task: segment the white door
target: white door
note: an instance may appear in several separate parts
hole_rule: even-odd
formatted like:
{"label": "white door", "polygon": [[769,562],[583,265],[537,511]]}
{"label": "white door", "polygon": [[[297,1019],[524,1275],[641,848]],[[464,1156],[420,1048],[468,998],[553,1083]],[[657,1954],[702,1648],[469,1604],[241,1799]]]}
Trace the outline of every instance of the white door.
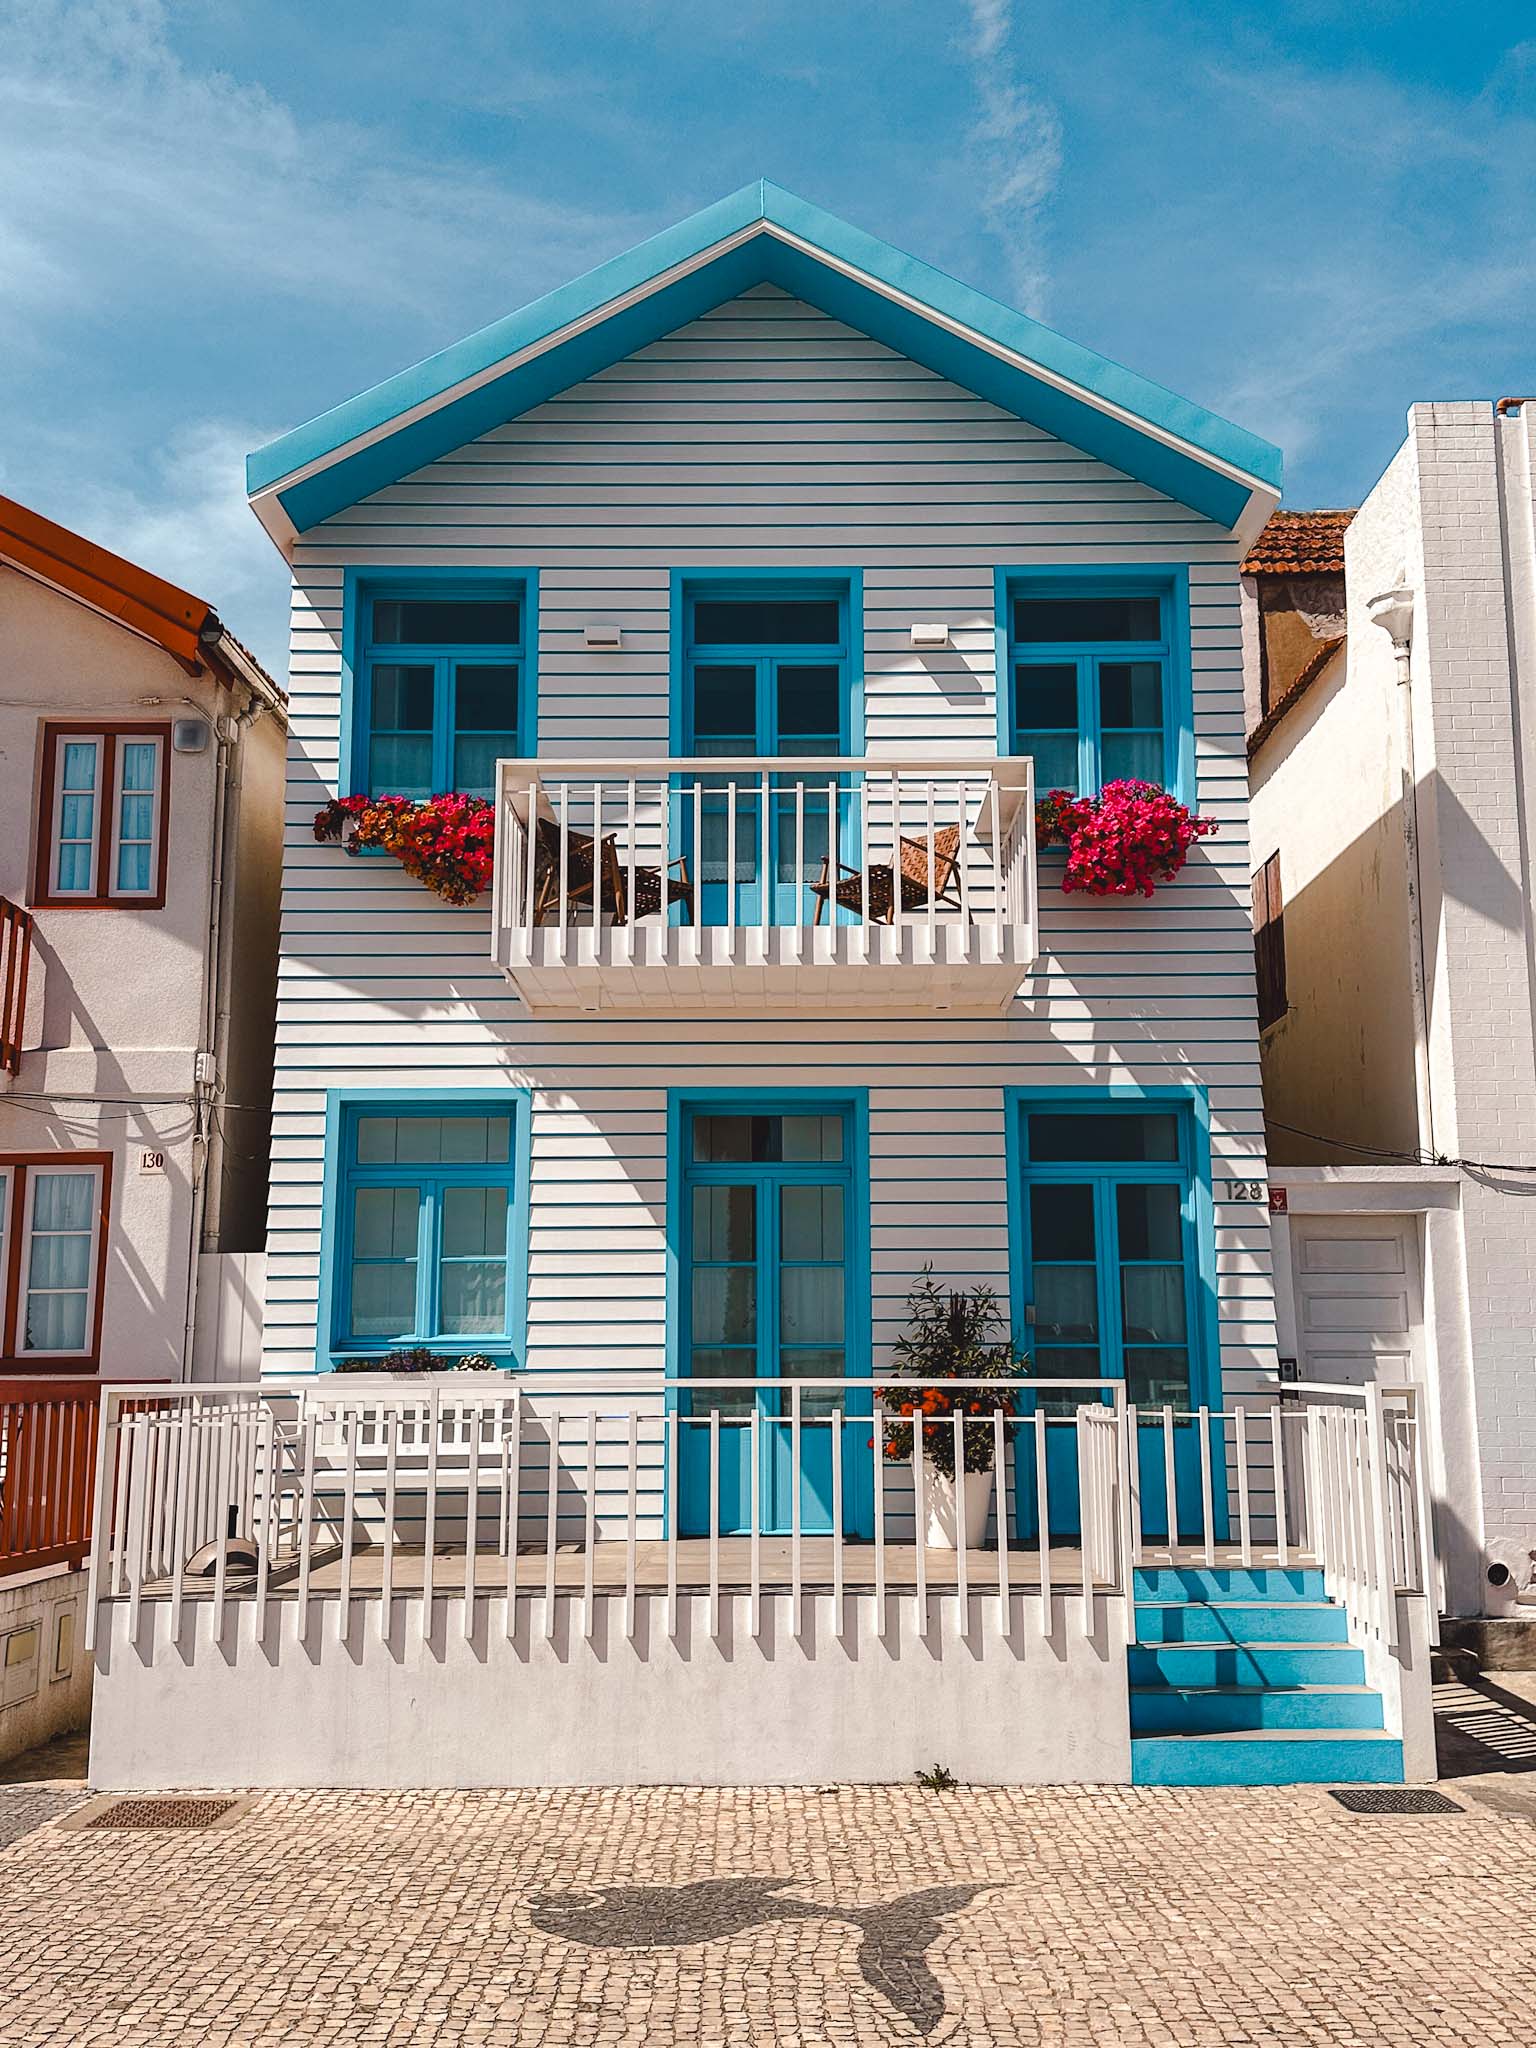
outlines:
{"label": "white door", "polygon": [[1300,1376],[1305,1380],[1361,1386],[1373,1380],[1386,1386],[1417,1378],[1422,1316],[1416,1223],[1410,1216],[1359,1215],[1344,1217],[1294,1216],[1290,1222]]}

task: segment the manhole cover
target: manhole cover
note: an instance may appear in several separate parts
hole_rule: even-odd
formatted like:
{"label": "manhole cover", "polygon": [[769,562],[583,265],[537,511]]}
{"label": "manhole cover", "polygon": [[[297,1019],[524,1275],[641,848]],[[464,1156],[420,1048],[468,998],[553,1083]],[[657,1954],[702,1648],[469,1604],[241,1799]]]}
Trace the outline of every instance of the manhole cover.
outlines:
{"label": "manhole cover", "polygon": [[122,1799],[85,1823],[91,1829],[189,1829],[207,1827],[228,1813],[238,1802],[231,1798]]}
{"label": "manhole cover", "polygon": [[1334,1789],[1330,1796],[1347,1809],[1355,1813],[1394,1815],[1430,1815],[1464,1812],[1461,1805],[1437,1791],[1374,1787]]}

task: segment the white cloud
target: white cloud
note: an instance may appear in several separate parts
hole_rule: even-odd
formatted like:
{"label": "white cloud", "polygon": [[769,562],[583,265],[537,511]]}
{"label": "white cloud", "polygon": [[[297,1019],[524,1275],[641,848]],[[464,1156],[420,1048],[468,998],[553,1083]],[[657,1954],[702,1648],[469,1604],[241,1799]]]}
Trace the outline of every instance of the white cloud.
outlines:
{"label": "white cloud", "polygon": [[978,111],[969,131],[969,153],[988,229],[1002,246],[1012,293],[1027,312],[1041,314],[1047,297],[1048,275],[1044,253],[1044,214],[1062,169],[1062,127],[1056,109],[1015,72],[1011,49],[1013,20],[1011,0],[967,0],[971,31],[965,45]]}
{"label": "white cloud", "polygon": [[362,291],[415,311],[432,310],[453,287],[499,262],[513,287],[520,277],[558,278],[590,259],[595,240],[607,247],[628,223],[531,197],[473,164],[412,159],[388,132],[337,119],[303,122],[260,86],[183,65],[174,48],[163,0],[12,0],[0,89],[0,303],[12,311],[100,306],[117,293],[134,302],[155,291],[169,308],[175,291],[236,287],[340,304]]}

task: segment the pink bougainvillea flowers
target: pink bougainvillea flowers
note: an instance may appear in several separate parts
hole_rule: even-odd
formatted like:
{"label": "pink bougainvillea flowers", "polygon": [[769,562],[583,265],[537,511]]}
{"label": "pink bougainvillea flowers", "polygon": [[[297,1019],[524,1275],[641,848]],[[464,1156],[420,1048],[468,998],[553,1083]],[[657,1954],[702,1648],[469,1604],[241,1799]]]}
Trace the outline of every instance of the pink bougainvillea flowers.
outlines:
{"label": "pink bougainvillea flowers", "polygon": [[353,796],[332,800],[315,816],[314,835],[319,842],[344,841],[349,854],[376,847],[392,853],[410,875],[453,905],[471,904],[491,880],[494,852],[494,806],[484,799],[446,792],[420,801],[398,796]]}
{"label": "pink bougainvillea flowers", "polygon": [[1096,796],[1079,797],[1060,789],[1047,793],[1036,806],[1037,845],[1066,844],[1068,854],[1062,887],[1065,892],[1101,896],[1138,894],[1149,898],[1158,884],[1172,880],[1184,865],[1193,842],[1216,833],[1218,821],[1197,815],[1160,786],[1137,780],[1113,780]]}

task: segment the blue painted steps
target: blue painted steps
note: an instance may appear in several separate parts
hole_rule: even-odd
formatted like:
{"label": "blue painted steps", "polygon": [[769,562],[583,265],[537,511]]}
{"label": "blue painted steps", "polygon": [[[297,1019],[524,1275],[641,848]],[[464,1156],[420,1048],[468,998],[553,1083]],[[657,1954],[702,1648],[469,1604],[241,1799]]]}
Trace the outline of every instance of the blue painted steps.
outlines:
{"label": "blue painted steps", "polygon": [[1178,1567],[1136,1572],[1136,1639],[1129,1651],[1132,1782],[1145,1785],[1352,1783],[1402,1783],[1402,1742],[1384,1733],[1382,1696],[1365,1685],[1363,1654],[1348,1641],[1347,1617],[1325,1594],[1320,1573],[1300,1569]]}

